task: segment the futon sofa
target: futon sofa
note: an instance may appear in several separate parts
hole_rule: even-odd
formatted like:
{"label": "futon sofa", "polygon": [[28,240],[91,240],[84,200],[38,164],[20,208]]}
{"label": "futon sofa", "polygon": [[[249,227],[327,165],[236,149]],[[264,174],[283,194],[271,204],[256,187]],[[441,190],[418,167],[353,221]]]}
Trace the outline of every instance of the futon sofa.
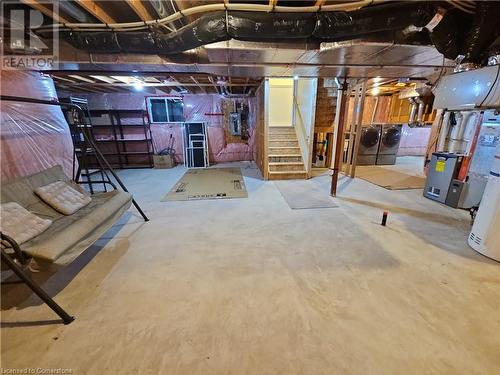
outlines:
{"label": "futon sofa", "polygon": [[2,233],[1,237],[4,244],[9,243],[9,247],[2,246],[2,266],[6,264],[11,269],[61,317],[66,324],[74,319],[67,314],[37,285],[33,281],[24,269],[30,257],[34,258],[41,266],[49,264],[64,265],[72,261],[107,231],[131,205],[133,199],[131,194],[125,191],[115,189],[111,191],[93,194],[91,202],[71,215],[63,215],[42,201],[33,191],[37,188],[61,180],[66,182],[81,193],[88,194],[82,187],[66,176],[60,166],[55,166],[35,174],[20,178],[1,186],[1,193],[0,198],[2,203],[15,202],[40,217],[52,220],[52,224],[44,232],[19,246],[13,239]]}

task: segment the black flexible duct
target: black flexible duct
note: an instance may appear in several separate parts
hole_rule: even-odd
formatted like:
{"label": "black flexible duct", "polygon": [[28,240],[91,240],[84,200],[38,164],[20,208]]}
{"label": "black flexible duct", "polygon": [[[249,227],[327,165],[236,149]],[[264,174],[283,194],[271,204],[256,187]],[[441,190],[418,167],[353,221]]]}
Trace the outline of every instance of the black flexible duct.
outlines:
{"label": "black flexible duct", "polygon": [[500,21],[500,6],[497,2],[489,1],[481,1],[477,3],[476,13],[473,22],[472,27],[469,32],[465,41],[465,47],[463,63],[472,63],[479,64],[484,57],[484,54],[490,45],[495,42],[500,33],[500,28],[498,24]]}
{"label": "black flexible duct", "polygon": [[114,53],[120,52],[131,53],[164,54],[164,55],[175,54],[211,43],[233,39],[248,41],[259,41],[276,42],[296,40],[307,41],[337,41],[354,39],[388,31],[388,39],[392,40],[394,31],[400,30],[410,25],[421,27],[426,25],[435,14],[435,7],[430,3],[423,2],[416,4],[395,2],[366,8],[351,12],[291,13],[262,13],[231,11],[210,13],[201,17],[192,23],[170,34],[154,32],[72,32],[66,34],[66,38],[77,48],[91,52]]}
{"label": "black flexible duct", "polygon": [[[465,35],[471,24],[471,17],[463,12],[455,9],[447,11],[442,21],[429,33],[425,27],[441,9],[443,2],[393,2],[369,7],[350,12],[288,13],[260,13],[236,11],[216,12],[205,15],[188,25],[174,32],[167,34],[158,31],[140,32],[88,32],[78,31],[65,34],[66,39],[77,48],[91,52],[104,53],[133,53],[173,55],[208,44],[233,39],[248,41],[277,42],[298,40],[307,42],[340,41],[362,38],[398,43],[415,44],[419,45],[433,43],[446,58],[455,59],[460,52],[466,55],[466,61],[476,61],[481,58],[481,54],[495,39],[498,34],[497,24],[499,7],[495,4],[478,4],[478,12],[468,37],[464,45]],[[404,32],[410,25],[421,29],[417,32]]]}
{"label": "black flexible duct", "polygon": [[464,29],[467,29],[470,23],[466,16],[462,12],[457,9],[447,11],[440,23],[434,28],[430,34],[431,41],[439,52],[443,54],[447,58],[453,60],[460,54],[460,49],[463,44],[463,37]]}

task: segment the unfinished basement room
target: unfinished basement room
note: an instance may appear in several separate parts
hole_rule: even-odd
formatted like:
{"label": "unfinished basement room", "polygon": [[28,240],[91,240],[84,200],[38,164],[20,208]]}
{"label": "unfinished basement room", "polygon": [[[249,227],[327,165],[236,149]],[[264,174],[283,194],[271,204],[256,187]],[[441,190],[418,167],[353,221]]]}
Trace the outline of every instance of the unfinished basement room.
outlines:
{"label": "unfinished basement room", "polygon": [[499,375],[500,367],[500,2],[463,0],[435,1],[335,0],[5,0],[1,2],[0,161],[1,338],[0,374],[149,375],[372,375],[402,374]]}

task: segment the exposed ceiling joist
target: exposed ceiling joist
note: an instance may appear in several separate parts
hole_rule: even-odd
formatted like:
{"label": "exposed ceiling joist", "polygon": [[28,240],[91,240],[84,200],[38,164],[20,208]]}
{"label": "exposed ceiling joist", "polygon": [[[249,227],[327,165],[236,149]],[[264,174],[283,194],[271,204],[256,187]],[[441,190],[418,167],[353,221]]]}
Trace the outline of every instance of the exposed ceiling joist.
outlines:
{"label": "exposed ceiling joist", "polygon": [[77,0],[77,3],[94,16],[100,21],[107,24],[112,23],[116,23],[117,21],[102,8],[96,1],[90,0]]}
{"label": "exposed ceiling joist", "polygon": [[323,4],[327,1],[325,0],[316,0],[315,5],[316,6],[320,6],[325,5]]}
{"label": "exposed ceiling joist", "polygon": [[126,0],[127,3],[132,9],[139,17],[142,21],[149,21],[153,19],[153,18],[149,12],[140,0]]}
{"label": "exposed ceiling joist", "polygon": [[219,89],[219,88],[215,83],[212,77],[210,76],[209,75],[208,79],[211,84],[212,85],[214,89],[216,94],[220,94]]}
{"label": "exposed ceiling joist", "polygon": [[243,93],[245,96],[247,89],[247,88],[250,78],[247,78],[243,89]]}
{"label": "exposed ceiling joist", "polygon": [[62,77],[54,75],[52,75],[52,78],[66,82],[73,83],[73,84],[77,82],[73,80],[72,80]]}
{"label": "exposed ceiling joist", "polygon": [[[179,87],[178,88],[182,91],[188,90],[184,87],[188,85],[182,84],[174,77],[173,76],[169,76],[169,78],[173,84],[173,86]],[[188,84],[189,86],[193,86],[194,85]],[[168,83],[165,83],[161,85],[164,85]]]}
{"label": "exposed ceiling joist", "polygon": [[81,75],[68,75],[68,77],[70,77],[74,79],[88,83],[92,83],[93,85],[94,81],[88,78],[80,76]]}
{"label": "exposed ceiling joist", "polygon": [[64,17],[59,14],[59,12],[53,12],[53,9],[51,9],[44,4],[36,0],[21,0],[22,3],[28,5],[34,9],[39,11],[43,14],[53,19],[54,21],[62,23],[68,23],[71,22]]}
{"label": "exposed ceiling joist", "polygon": [[205,88],[201,86],[199,82],[192,76],[190,76],[190,78],[202,91],[206,94],[207,92]]}

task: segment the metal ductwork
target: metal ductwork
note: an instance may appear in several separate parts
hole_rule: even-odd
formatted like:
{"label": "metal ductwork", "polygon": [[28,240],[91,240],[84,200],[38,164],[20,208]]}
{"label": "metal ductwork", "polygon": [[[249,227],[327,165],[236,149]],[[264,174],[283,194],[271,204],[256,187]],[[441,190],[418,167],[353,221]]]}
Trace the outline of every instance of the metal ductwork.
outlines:
{"label": "metal ductwork", "polygon": [[416,122],[415,121],[417,110],[417,102],[416,102],[414,97],[411,97],[407,99],[410,102],[411,106],[408,123],[410,124],[408,125],[412,125]]}
{"label": "metal ductwork", "polygon": [[423,120],[424,108],[425,104],[423,100],[419,97],[417,97],[416,96],[415,101],[418,106],[416,122],[418,124],[423,124]]}

